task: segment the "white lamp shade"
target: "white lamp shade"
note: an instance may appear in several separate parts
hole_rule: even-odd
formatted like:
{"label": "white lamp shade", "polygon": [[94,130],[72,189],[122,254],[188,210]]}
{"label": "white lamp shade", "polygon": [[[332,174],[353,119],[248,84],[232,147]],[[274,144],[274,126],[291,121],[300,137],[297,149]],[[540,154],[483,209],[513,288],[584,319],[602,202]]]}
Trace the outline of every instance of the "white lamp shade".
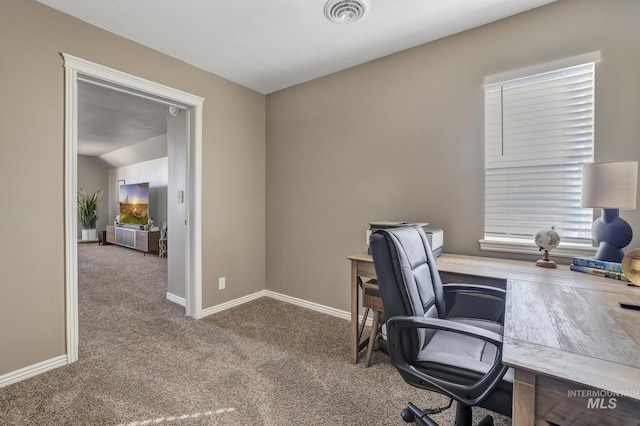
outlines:
{"label": "white lamp shade", "polygon": [[636,208],[637,179],[638,179],[638,161],[625,161],[623,162],[584,163],[583,167],[582,178],[582,190],[581,207],[597,208],[618,209],[632,210]]}

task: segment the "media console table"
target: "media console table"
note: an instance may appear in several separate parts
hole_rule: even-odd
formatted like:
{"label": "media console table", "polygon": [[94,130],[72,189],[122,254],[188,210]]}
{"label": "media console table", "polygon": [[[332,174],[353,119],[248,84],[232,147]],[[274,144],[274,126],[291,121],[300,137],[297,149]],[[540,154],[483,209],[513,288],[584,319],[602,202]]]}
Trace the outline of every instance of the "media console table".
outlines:
{"label": "media console table", "polygon": [[[640,303],[640,288],[627,286],[626,282],[572,271],[565,265],[558,265],[557,269],[536,267],[533,262],[444,254],[435,259],[443,282],[464,282],[496,285],[507,289],[503,351],[503,363],[514,368],[513,408],[513,425],[639,425],[640,415],[640,311],[619,308],[617,301]],[[364,278],[376,279],[376,275],[371,256],[367,252],[347,257],[351,262],[351,363],[357,363],[360,350],[368,344],[360,341],[359,324],[360,288]]]}
{"label": "media console table", "polygon": [[132,228],[123,227],[107,226],[106,233],[106,241],[112,244],[124,246],[130,248],[144,252],[145,254],[149,252],[158,252],[159,248],[160,230],[149,231]]}

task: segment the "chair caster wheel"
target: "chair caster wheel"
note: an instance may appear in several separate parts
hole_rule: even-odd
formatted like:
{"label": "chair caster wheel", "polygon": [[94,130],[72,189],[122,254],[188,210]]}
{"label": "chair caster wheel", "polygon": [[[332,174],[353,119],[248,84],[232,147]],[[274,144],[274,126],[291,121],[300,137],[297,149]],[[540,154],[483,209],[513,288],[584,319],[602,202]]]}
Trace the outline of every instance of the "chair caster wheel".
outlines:
{"label": "chair caster wheel", "polygon": [[492,416],[488,415],[482,419],[480,423],[478,423],[478,426],[494,426],[494,421]]}
{"label": "chair caster wheel", "polygon": [[403,409],[400,414],[404,422],[409,423],[410,423],[414,422],[415,418],[415,416],[407,409]]}

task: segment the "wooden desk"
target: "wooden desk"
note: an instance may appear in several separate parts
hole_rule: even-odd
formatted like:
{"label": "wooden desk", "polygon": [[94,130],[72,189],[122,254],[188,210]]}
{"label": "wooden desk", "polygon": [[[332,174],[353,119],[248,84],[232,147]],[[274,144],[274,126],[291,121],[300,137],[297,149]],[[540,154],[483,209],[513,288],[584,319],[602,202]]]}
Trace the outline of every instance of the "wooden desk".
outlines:
{"label": "wooden desk", "polygon": [[[617,301],[640,302],[640,288],[627,286],[625,282],[570,271],[567,265],[558,265],[558,269],[539,268],[532,262],[444,254],[436,260],[443,282],[470,282],[506,286],[507,292],[503,356],[503,362],[515,369],[513,425],[549,425],[547,421],[560,425],[640,425],[640,312],[618,308]],[[359,289],[363,277],[376,278],[371,256],[365,253],[350,256],[352,274],[351,291],[351,362],[356,364],[360,350],[367,342],[358,342]],[[604,397],[597,391],[605,391]]]}
{"label": "wooden desk", "polygon": [[[489,258],[481,258],[444,254],[437,258],[437,263],[443,283],[460,282],[494,285],[502,288],[506,288],[507,277],[511,276],[511,271],[522,267],[523,263],[534,268],[541,269],[525,262],[517,262],[513,266],[510,261],[502,260],[495,261],[502,267],[496,268],[493,262],[488,262]],[[360,253],[347,257],[351,262],[351,362],[356,365],[360,351],[368,345],[368,338],[362,339],[359,326],[360,318],[360,293],[363,283],[368,279],[376,279],[376,274],[371,255],[367,253]]]}
{"label": "wooden desk", "polygon": [[359,330],[359,309],[361,304],[360,299],[360,292],[363,284],[363,280],[376,278],[375,270],[371,256],[365,252],[355,255],[347,257],[351,262],[351,363],[356,364],[358,360],[358,355],[361,349],[367,346],[368,339],[360,343],[361,337]]}
{"label": "wooden desk", "polygon": [[[557,285],[553,282],[508,280],[505,319],[503,362],[515,369],[513,425],[535,425],[562,424],[581,425],[640,425],[640,311],[619,308],[617,301],[640,302],[639,288],[630,288],[610,279],[602,278],[613,282],[604,290]],[[605,390],[607,394],[600,394],[597,390]],[[632,293],[622,290],[633,289]]]}

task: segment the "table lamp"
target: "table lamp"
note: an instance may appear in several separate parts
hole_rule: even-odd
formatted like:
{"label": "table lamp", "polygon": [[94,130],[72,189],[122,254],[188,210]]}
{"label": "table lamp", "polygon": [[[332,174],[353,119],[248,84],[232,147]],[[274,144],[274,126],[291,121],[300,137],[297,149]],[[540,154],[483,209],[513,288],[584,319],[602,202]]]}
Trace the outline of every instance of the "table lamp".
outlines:
{"label": "table lamp", "polygon": [[584,163],[582,177],[582,192],[581,207],[602,208],[601,216],[594,221],[591,229],[593,240],[599,244],[595,259],[620,263],[624,256],[623,248],[631,242],[633,234],[630,225],[618,215],[620,209],[631,210],[636,208],[636,202],[638,162],[633,161],[615,162]]}

